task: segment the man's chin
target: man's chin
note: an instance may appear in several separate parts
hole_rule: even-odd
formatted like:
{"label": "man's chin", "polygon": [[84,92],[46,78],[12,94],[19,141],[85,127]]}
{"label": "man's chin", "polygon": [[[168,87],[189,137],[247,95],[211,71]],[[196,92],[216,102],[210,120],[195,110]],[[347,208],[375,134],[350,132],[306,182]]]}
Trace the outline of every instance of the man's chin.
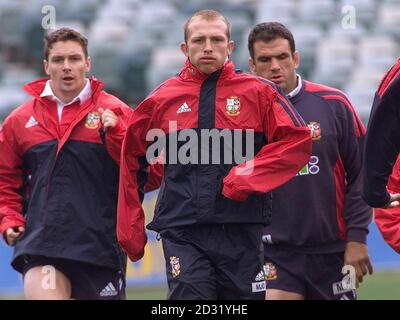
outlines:
{"label": "man's chin", "polygon": [[77,87],[77,86],[75,82],[64,82],[61,84],[61,88],[62,88],[66,90],[74,90],[72,89]]}
{"label": "man's chin", "polygon": [[272,81],[274,84],[284,91],[285,91],[286,87],[286,85],[284,81]]}
{"label": "man's chin", "polygon": [[205,65],[201,66],[200,71],[201,71],[206,74],[210,74],[218,70],[221,66],[217,67],[217,66],[206,65],[204,66]]}

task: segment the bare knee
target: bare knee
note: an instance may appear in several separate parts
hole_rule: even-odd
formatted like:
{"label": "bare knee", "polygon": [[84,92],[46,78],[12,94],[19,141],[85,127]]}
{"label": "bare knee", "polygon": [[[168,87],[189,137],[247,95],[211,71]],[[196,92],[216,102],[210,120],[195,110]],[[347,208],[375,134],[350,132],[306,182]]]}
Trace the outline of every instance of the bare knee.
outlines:
{"label": "bare knee", "polygon": [[301,294],[293,292],[276,289],[267,289],[266,292],[266,300],[304,300],[304,296]]}
{"label": "bare knee", "polygon": [[49,265],[44,266],[39,266],[29,269],[24,276],[24,290],[26,299],[31,300],[65,300],[71,298],[71,285],[69,280],[62,272]]}

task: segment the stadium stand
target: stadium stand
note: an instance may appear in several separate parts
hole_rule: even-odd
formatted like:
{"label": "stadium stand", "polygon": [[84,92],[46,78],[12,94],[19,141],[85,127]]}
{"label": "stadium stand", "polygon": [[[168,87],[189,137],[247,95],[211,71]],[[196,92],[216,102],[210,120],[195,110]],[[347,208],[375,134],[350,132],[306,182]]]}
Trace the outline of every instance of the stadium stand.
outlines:
{"label": "stadium stand", "polygon": [[[384,71],[399,56],[400,32],[400,0],[282,0],[278,1],[266,0],[169,0],[165,1],[149,0],[91,0],[87,1],[75,0],[68,1],[54,0],[18,0],[14,1],[0,0],[0,85],[3,89],[10,75],[6,70],[17,64],[23,64],[25,69],[41,72],[43,30],[41,26],[43,16],[42,7],[51,4],[56,10],[56,27],[67,26],[75,28],[90,38],[90,52],[95,62],[92,73],[106,82],[107,88],[132,105],[137,104],[156,86],[165,79],[179,71],[183,59],[177,47],[182,40],[182,27],[188,15],[201,8],[213,8],[221,11],[233,22],[232,37],[237,44],[233,56],[237,66],[247,71],[247,35],[252,25],[259,22],[275,20],[287,24],[294,34],[301,57],[300,73],[312,80],[339,87],[347,92],[365,121],[368,117],[374,87]],[[342,27],[342,19],[350,5],[355,9],[356,19],[355,29]],[[1,110],[13,108],[19,101],[2,99]]]}

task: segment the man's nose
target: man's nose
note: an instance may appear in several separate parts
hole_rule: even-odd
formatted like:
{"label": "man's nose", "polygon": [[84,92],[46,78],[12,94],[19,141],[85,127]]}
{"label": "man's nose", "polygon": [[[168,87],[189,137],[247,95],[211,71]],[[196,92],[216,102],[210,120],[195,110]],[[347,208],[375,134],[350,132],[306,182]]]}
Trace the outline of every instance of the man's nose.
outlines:
{"label": "man's nose", "polygon": [[206,39],[205,44],[204,51],[207,52],[212,52],[213,48],[212,50],[212,44],[210,39]]}
{"label": "man's nose", "polygon": [[65,59],[63,65],[63,70],[69,70],[71,69],[69,60],[67,59]]}
{"label": "man's nose", "polygon": [[276,58],[272,58],[271,61],[271,69],[274,70],[278,70],[280,69],[280,65],[277,59]]}

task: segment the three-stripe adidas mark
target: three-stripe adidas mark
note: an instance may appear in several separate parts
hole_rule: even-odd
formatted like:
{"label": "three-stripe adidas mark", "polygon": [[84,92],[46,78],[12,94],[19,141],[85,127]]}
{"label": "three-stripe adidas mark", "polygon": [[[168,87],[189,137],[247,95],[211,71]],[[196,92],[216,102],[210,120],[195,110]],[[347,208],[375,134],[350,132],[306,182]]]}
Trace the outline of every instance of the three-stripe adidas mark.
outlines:
{"label": "three-stripe adidas mark", "polygon": [[190,107],[188,106],[186,102],[184,102],[179,108],[177,111],[177,114],[188,112],[191,112],[192,111]]}
{"label": "three-stripe adidas mark", "polygon": [[34,126],[38,125],[38,122],[32,115],[27,122],[25,126],[25,128],[30,128]]}
{"label": "three-stripe adidas mark", "polygon": [[100,296],[114,296],[118,294],[118,293],[114,286],[110,281],[105,288],[100,292]]}

